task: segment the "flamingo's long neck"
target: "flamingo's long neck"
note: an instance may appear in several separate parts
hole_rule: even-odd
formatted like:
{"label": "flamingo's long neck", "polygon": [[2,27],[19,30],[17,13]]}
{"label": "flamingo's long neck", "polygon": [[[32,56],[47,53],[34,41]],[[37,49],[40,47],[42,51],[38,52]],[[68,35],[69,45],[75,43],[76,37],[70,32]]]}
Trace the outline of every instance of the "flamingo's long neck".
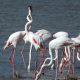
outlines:
{"label": "flamingo's long neck", "polygon": [[[42,69],[46,66],[50,66],[52,63],[52,61],[58,58],[58,53],[56,51],[56,57],[53,59],[51,48],[49,48],[49,53],[50,57],[45,59],[45,60],[38,73],[36,76],[35,80],[37,80],[42,71]],[[47,65],[46,63],[47,60],[51,60],[50,61]]]}
{"label": "flamingo's long neck", "polygon": [[[42,65],[46,66],[50,66],[52,63],[54,59],[55,61],[58,57],[58,52],[57,51],[59,50],[56,50],[55,54],[55,58],[53,58],[53,55],[51,54],[53,54],[50,48],[49,49],[49,53],[50,57],[45,59],[44,64]],[[47,60],[49,60],[51,61],[47,64],[45,64]]]}
{"label": "flamingo's long neck", "polygon": [[[45,60],[38,73],[36,76],[35,80],[37,80],[42,71],[42,69],[46,66],[47,66],[51,65],[53,60],[51,59],[53,59],[51,49],[49,47],[49,51],[50,57],[45,59]],[[51,60],[50,61],[47,65],[46,63],[47,60]]]}
{"label": "flamingo's long neck", "polygon": [[[45,66],[50,66],[52,64],[53,58],[51,49],[49,47],[49,49],[50,61],[47,65],[46,63]],[[49,60],[49,58],[46,58],[45,61]]]}
{"label": "flamingo's long neck", "polygon": [[29,9],[29,12],[27,16],[27,19],[28,21],[25,26],[25,31],[28,32],[28,30],[31,26],[32,20],[31,11]]}
{"label": "flamingo's long neck", "polygon": [[28,32],[28,26],[32,23],[32,19],[31,21],[27,22],[25,26],[25,31]]}

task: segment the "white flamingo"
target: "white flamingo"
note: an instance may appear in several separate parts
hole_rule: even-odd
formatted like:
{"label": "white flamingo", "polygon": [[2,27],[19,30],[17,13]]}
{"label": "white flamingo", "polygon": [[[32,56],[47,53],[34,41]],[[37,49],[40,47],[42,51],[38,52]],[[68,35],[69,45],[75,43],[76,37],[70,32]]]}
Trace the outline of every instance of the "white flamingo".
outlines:
{"label": "white flamingo", "polygon": [[[52,64],[53,60],[55,60],[58,59],[58,49],[62,47],[62,46],[66,44],[70,44],[71,42],[69,38],[64,36],[62,36],[60,37],[50,41],[49,44],[49,53],[50,57],[45,59],[44,63],[42,64],[44,65],[42,65],[40,70],[36,76],[35,80],[37,80],[39,75],[41,74],[42,69],[46,66],[50,66]],[[55,56],[56,54],[55,58],[53,58],[52,53],[53,55],[52,50],[56,51],[55,52]],[[51,60],[50,61],[47,65],[46,63],[47,60]],[[56,79],[57,77],[57,68],[56,70]],[[57,60],[57,64],[58,64],[58,60]],[[56,66],[58,67],[58,65]]]}
{"label": "white flamingo", "polygon": [[[60,31],[58,32],[54,34],[53,33],[53,38],[58,38],[64,36],[64,37],[68,37],[69,36],[67,32],[63,31]],[[69,46],[66,47],[65,45],[65,49],[63,50],[65,50],[65,54],[68,59],[68,56],[70,60],[70,51]],[[54,65],[55,64],[52,64],[51,69],[53,69]],[[67,48],[68,52],[66,50]],[[64,48],[64,47],[63,46],[63,48]]]}
{"label": "white flamingo", "polygon": [[[40,44],[41,44],[43,43],[41,42],[49,41],[49,40],[52,36],[52,34],[47,30],[43,29],[39,30],[35,33],[32,32],[28,30],[27,25],[26,23],[25,27],[26,35],[24,37],[25,44],[28,42],[32,43],[31,44],[29,54],[29,58],[28,71],[29,73],[30,69],[31,58],[31,54],[32,46],[33,44],[36,50],[38,49],[38,47],[41,48]],[[28,16],[27,19],[29,22],[32,20],[32,16],[30,14],[30,19]],[[23,48],[22,51],[23,53]],[[39,44],[37,44],[38,42]],[[34,39],[35,39],[35,40],[34,41]],[[35,43],[35,41],[36,41],[36,42]],[[42,50],[43,50],[43,49],[42,48]],[[44,56],[44,55],[43,54],[43,56]]]}
{"label": "white flamingo", "polygon": [[[23,39],[26,34],[26,28],[25,29],[25,31],[18,31],[14,33],[11,34],[6,42],[5,46],[3,47],[3,51],[7,48],[11,46],[13,46],[13,50],[11,52],[10,56],[10,60],[13,66],[13,78],[14,76],[15,70],[14,72],[15,68],[14,59],[14,55],[16,50],[16,46],[19,41],[23,40],[25,39]],[[28,17],[30,14],[30,10],[31,10],[29,6],[29,15],[27,16],[28,22],[27,22],[25,27],[28,26],[32,23],[32,19],[31,21]],[[21,53],[24,64],[25,68],[26,67],[23,56],[23,54]]]}
{"label": "white flamingo", "polygon": [[[38,48],[40,48],[43,50],[44,48],[42,49],[41,47],[42,43],[46,41],[50,41],[48,40],[51,39],[52,35],[51,34],[48,30],[43,29],[39,30],[35,33],[32,32],[27,29],[27,25],[25,25],[26,35],[24,37],[25,44],[28,42],[32,43],[31,44],[29,54],[29,61],[28,68],[28,72],[30,72],[30,68],[31,58],[31,54],[32,46],[33,44],[37,52]],[[30,16],[31,18],[27,17],[27,20],[30,22],[32,19],[32,16]],[[38,43],[39,43],[39,44],[38,45]],[[23,50],[23,49],[22,48],[22,50]],[[45,51],[43,51],[43,52],[44,52]],[[44,58],[44,55],[43,56]]]}
{"label": "white flamingo", "polygon": [[[62,56],[61,62],[59,66],[59,71],[62,73],[64,66],[68,67],[69,65],[69,69],[68,72],[72,72],[71,69],[70,56],[71,52],[70,51],[70,43],[68,47],[68,45],[63,47],[62,50],[63,51]],[[69,36],[67,32],[61,31],[58,32],[54,34],[53,33],[53,37],[58,38],[62,36],[68,37]],[[54,64],[50,67],[53,68]],[[72,45],[72,42],[71,43]]]}
{"label": "white flamingo", "polygon": [[[28,71],[30,71],[30,66],[31,60],[31,56],[32,44],[35,48],[37,52],[40,47],[41,49],[41,50],[45,50],[45,47],[44,42],[51,38],[52,36],[50,32],[44,29],[40,30],[39,30],[35,33],[31,32],[30,30],[28,33],[28,30],[26,36],[24,37],[25,43],[30,42],[31,43],[29,55],[29,62],[28,67]],[[43,43],[44,47],[40,45],[42,45]],[[43,52],[44,52],[45,51],[43,51]],[[44,55],[43,54],[43,56],[44,56]]]}

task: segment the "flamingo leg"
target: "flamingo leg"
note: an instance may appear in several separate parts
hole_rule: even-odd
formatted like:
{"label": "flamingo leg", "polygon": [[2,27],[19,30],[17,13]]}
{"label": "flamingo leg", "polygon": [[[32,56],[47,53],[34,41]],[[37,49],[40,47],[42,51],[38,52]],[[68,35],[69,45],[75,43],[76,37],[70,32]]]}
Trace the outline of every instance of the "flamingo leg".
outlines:
{"label": "flamingo leg", "polygon": [[[67,65],[69,62],[69,54],[68,47],[65,46],[65,59],[64,61]],[[71,69],[70,71],[71,67],[70,69],[71,66],[69,65],[68,73],[70,73]]]}
{"label": "flamingo leg", "polygon": [[30,68],[31,60],[31,55],[32,47],[32,43],[30,46],[29,58],[28,70],[28,72],[30,72]]}
{"label": "flamingo leg", "polygon": [[44,62],[45,58],[45,50],[46,52],[45,48],[41,50],[42,52],[41,51],[42,56],[41,63],[39,67],[41,67]]}
{"label": "flamingo leg", "polygon": [[10,63],[13,64],[13,54],[15,53],[16,49],[17,48],[13,48],[11,51],[10,55],[9,56]]}
{"label": "flamingo leg", "polygon": [[9,58],[9,59],[11,63],[11,59],[13,54],[13,48],[10,53]]}
{"label": "flamingo leg", "polygon": [[24,59],[23,52],[25,45],[25,43],[21,51],[21,55],[24,66],[24,68],[26,68],[26,64]]}
{"label": "flamingo leg", "polygon": [[79,56],[80,58],[80,47],[78,47]]}
{"label": "flamingo leg", "polygon": [[57,57],[56,60],[56,73],[55,80],[57,80],[58,72],[58,50],[55,49],[55,53]]}
{"label": "flamingo leg", "polygon": [[65,77],[64,76],[63,72],[64,70],[64,57],[62,57],[61,62],[59,66],[59,70],[61,74],[61,78]]}
{"label": "flamingo leg", "polygon": [[[41,50],[41,55],[42,59],[41,57],[41,63],[39,65],[36,63],[37,67],[36,65],[37,71],[39,71],[41,67],[44,62],[45,58],[45,50],[46,52],[45,48]],[[37,60],[36,62],[38,62],[38,59]],[[38,56],[36,57],[38,58]]]}
{"label": "flamingo leg", "polygon": [[45,59],[45,57],[46,49],[44,49],[46,48],[42,49],[42,65]]}
{"label": "flamingo leg", "polygon": [[13,77],[14,79],[15,67],[14,57],[15,53],[15,48],[13,51]]}
{"label": "flamingo leg", "polygon": [[[35,60],[35,70],[34,69],[33,76],[32,77],[35,78],[38,71],[38,64],[39,62],[38,62],[39,60],[38,60],[38,55],[40,51],[39,51],[39,49],[36,51],[36,57],[35,58],[37,59]],[[38,62],[38,63],[37,62]]]}
{"label": "flamingo leg", "polygon": [[[64,58],[66,58],[65,60],[66,66],[69,62],[66,61],[69,59],[69,55],[68,48],[67,46],[65,50],[66,50],[65,54],[66,52],[66,57]],[[71,66],[69,64],[68,70],[68,74],[72,73],[71,72]]]}
{"label": "flamingo leg", "polygon": [[37,52],[36,55],[35,66],[35,70],[34,74],[35,72],[34,79],[36,75],[39,70],[41,64],[40,61],[40,57],[41,59],[40,54],[43,55],[39,52],[41,52],[39,48],[36,52]]}
{"label": "flamingo leg", "polygon": [[67,49],[68,47],[67,51],[68,49],[68,57],[70,61],[70,54],[71,56],[70,47],[68,45]]}
{"label": "flamingo leg", "polygon": [[65,54],[66,58],[70,57],[68,55],[68,50],[66,46],[65,47]]}
{"label": "flamingo leg", "polygon": [[65,51],[63,46],[62,51],[62,57],[61,62],[59,66],[59,70],[63,78],[63,66],[64,68],[63,64],[64,66],[63,61],[65,55]]}
{"label": "flamingo leg", "polygon": [[14,77],[15,69],[14,57],[16,49],[17,48],[13,48],[12,52],[10,56],[10,61],[13,67],[13,79],[15,76]]}
{"label": "flamingo leg", "polygon": [[36,65],[35,71],[38,71],[38,63],[36,63],[40,60],[38,58],[39,56],[39,52],[41,51],[37,50],[36,56],[35,67]]}
{"label": "flamingo leg", "polygon": [[74,70],[75,58],[75,47],[73,47],[72,52],[72,57],[73,55],[72,60],[72,69],[74,75]]}

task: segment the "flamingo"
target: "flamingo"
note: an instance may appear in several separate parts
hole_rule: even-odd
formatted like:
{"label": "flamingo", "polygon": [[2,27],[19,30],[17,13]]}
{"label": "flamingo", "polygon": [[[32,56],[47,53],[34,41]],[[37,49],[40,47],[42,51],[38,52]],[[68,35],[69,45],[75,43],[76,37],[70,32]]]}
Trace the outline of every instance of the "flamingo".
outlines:
{"label": "flamingo", "polygon": [[[45,45],[44,44],[44,42],[51,38],[52,36],[50,32],[44,29],[38,30],[36,33],[34,33],[30,31],[29,32],[27,31],[27,33],[26,36],[24,36],[25,43],[30,42],[31,43],[31,46],[30,46],[30,52],[29,52],[29,64],[28,64],[28,72],[30,72],[30,63],[31,63],[31,50],[32,50],[32,44],[35,47],[36,51],[39,51],[39,50],[45,50]],[[42,44],[44,45],[42,46]],[[44,54],[43,57],[44,57]],[[44,47],[43,46],[44,46]],[[43,51],[44,52],[44,51]]]}
{"label": "flamingo", "polygon": [[[63,53],[62,56],[63,54],[60,65],[59,66],[59,71],[62,73],[63,70],[62,70],[64,66],[69,66],[69,72],[71,68],[70,67],[71,64],[69,60],[70,60],[70,53],[71,55],[70,50],[70,45],[68,46],[69,45],[63,47],[64,51],[62,49]],[[53,33],[53,37],[58,38],[62,36],[68,37],[69,36],[67,32],[61,31],[58,32],[54,34]],[[53,68],[54,64],[50,67]],[[72,45],[72,42],[71,43]],[[65,49],[64,50],[64,48],[65,48]]]}
{"label": "flamingo", "polygon": [[[71,42],[71,41],[68,37],[64,36],[62,36],[60,37],[50,41],[49,44],[49,53],[50,57],[45,59],[45,60],[40,69],[36,76],[35,80],[37,80],[39,76],[41,73],[42,69],[46,66],[50,66],[52,64],[53,60],[54,60],[58,59],[58,49],[62,47],[63,46],[65,46],[65,44],[70,44]],[[54,50],[56,54],[55,53],[55,58],[53,58],[52,53],[53,55],[52,51]],[[47,65],[46,63],[47,60],[51,60],[50,61]],[[57,69],[56,70],[56,79],[57,77]],[[58,60],[57,61],[57,66],[58,68]]]}
{"label": "flamingo", "polygon": [[[48,30],[43,29],[39,30],[38,31],[34,33],[28,30],[27,28],[27,25],[25,25],[25,31],[26,31],[26,35],[24,36],[25,45],[27,42],[30,42],[31,43],[31,46],[30,46],[30,51],[29,51],[29,64],[28,64],[28,72],[30,72],[30,63],[31,63],[31,50],[32,50],[32,45],[34,45],[34,47],[35,47],[36,51],[38,51],[38,46],[40,48],[43,50],[41,47],[42,44],[42,42],[49,41],[49,39],[51,39],[52,35]],[[31,18],[27,17],[27,19],[30,22],[32,20],[32,16],[30,15]],[[44,55],[43,55],[44,58]],[[40,41],[40,40],[42,40]],[[23,49],[22,50],[23,51]],[[43,52],[45,52],[43,51]],[[39,44],[38,44],[39,43]],[[44,50],[45,50],[45,49]]]}
{"label": "flamingo", "polygon": [[[77,60],[80,61],[80,56],[79,58],[80,52],[80,48],[79,50],[80,46],[80,33],[77,37],[73,38],[71,38],[74,43],[72,45],[74,51],[77,47],[78,48],[77,55]],[[73,56],[73,58],[74,58],[74,57]]]}
{"label": "flamingo", "polygon": [[[30,68],[31,58],[31,54],[32,46],[33,44],[37,52],[38,50],[36,49],[39,49],[35,47],[38,46],[41,48],[40,44],[38,44],[37,43],[41,43],[42,45],[42,42],[49,41],[50,38],[51,40],[52,35],[49,31],[44,29],[38,30],[36,31],[38,32],[33,33],[32,31],[28,31],[27,26],[25,26],[26,33],[27,33],[24,37],[25,44],[28,42],[32,43],[31,44],[29,54],[29,61],[28,68],[28,72],[30,72]],[[37,44],[38,45],[34,45],[36,44]],[[40,42],[40,40],[41,40],[41,41]]]}
{"label": "flamingo", "polygon": [[[11,46],[13,46],[13,50],[11,52],[10,56],[10,60],[13,66],[13,74],[14,72],[14,60],[13,62],[15,53],[16,50],[16,46],[17,44],[21,39],[22,37],[22,40],[26,33],[24,32],[26,31],[19,31],[17,32],[16,32],[10,35],[10,36],[6,42],[5,46],[3,47],[3,51],[7,48]],[[13,76],[14,78],[14,73]]]}
{"label": "flamingo", "polygon": [[[17,43],[22,40],[25,40],[23,39],[26,34],[26,28],[25,29],[25,31],[18,31],[11,34],[6,42],[6,43],[2,49],[3,49],[3,51],[7,48],[11,46],[13,46],[13,50],[11,52],[10,56],[10,60],[13,66],[13,79],[14,77],[15,70],[14,57],[15,54]],[[32,23],[32,19],[31,21],[28,16],[30,15],[31,17],[30,13],[31,15],[31,6],[27,9],[29,9],[29,13],[27,17],[28,21],[29,22],[27,22],[25,27],[28,26]],[[25,67],[24,57],[23,59],[23,54],[21,53],[24,64]]]}
{"label": "flamingo", "polygon": [[[24,39],[26,45],[27,42],[30,42],[31,43],[31,46],[30,46],[30,51],[29,51],[29,64],[28,64],[28,72],[30,72],[30,63],[31,63],[31,50],[32,50],[32,45],[34,45],[35,49],[37,50],[36,46],[37,46],[41,48],[42,42],[49,41],[50,38],[52,37],[52,34],[48,30],[42,29],[37,31],[37,32],[34,33],[30,31],[27,29],[27,25],[25,25],[25,31],[26,31],[26,34],[23,39]],[[32,16],[31,16],[31,13],[29,17],[27,17],[27,20],[30,22],[30,21],[32,21]],[[22,49],[22,52],[23,52],[23,49]],[[39,43],[38,45],[37,43]],[[30,27],[30,28],[32,28]],[[40,40],[42,40],[40,41]],[[41,45],[40,44],[41,43]],[[37,45],[36,45],[37,44]]]}
{"label": "flamingo", "polygon": [[[59,31],[60,32],[56,32],[54,35],[53,33],[53,38],[58,38],[62,36],[67,37],[69,36],[67,32],[63,31]],[[67,49],[65,45],[65,50],[64,48],[65,52],[65,54],[68,58],[68,54],[66,50]],[[70,58],[70,51],[68,46],[67,45],[69,54],[69,60]],[[55,64],[52,64],[51,69],[53,69],[54,65]]]}
{"label": "flamingo", "polygon": [[75,52],[76,50],[75,49],[77,48],[77,60],[80,61],[80,48],[79,50],[80,46],[80,33],[77,37],[73,38],[71,38],[72,42],[73,42],[72,45],[69,46],[72,48],[72,61],[73,65],[72,63],[73,67],[72,65],[73,69],[73,75],[74,73],[74,69],[75,57]]}

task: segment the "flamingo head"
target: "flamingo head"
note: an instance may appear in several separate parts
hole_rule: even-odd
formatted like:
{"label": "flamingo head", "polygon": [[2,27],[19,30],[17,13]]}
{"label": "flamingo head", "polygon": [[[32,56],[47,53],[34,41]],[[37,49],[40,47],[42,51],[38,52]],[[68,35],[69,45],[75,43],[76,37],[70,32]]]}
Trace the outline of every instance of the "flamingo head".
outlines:
{"label": "flamingo head", "polygon": [[3,51],[10,46],[11,46],[12,43],[7,41],[6,42],[6,43],[2,49]]}
{"label": "flamingo head", "polygon": [[28,6],[28,8],[32,13],[32,6]]}

